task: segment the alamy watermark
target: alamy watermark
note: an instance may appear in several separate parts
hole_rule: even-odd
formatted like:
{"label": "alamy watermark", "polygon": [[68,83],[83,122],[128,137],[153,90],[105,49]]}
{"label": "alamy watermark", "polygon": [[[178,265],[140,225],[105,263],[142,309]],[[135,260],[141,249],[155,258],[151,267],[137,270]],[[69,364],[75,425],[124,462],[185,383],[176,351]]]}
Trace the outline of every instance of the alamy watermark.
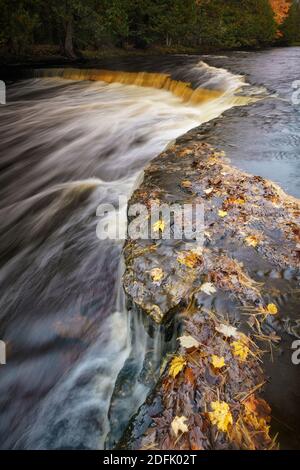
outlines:
{"label": "alamy watermark", "polygon": [[294,351],[292,355],[292,363],[295,365],[299,365],[300,363],[300,340],[295,340],[292,344],[292,348]]}
{"label": "alamy watermark", "polygon": [[4,341],[0,340],[0,365],[5,365],[6,363],[6,343]]}
{"label": "alamy watermark", "polygon": [[4,81],[0,80],[0,104],[5,105],[6,103],[6,85]]}
{"label": "alamy watermark", "polygon": [[295,91],[292,94],[291,100],[293,105],[300,105],[300,80],[296,80],[292,83],[292,87]]}
{"label": "alamy watermark", "polygon": [[119,208],[111,204],[102,204],[98,206],[96,214],[100,219],[96,229],[97,237],[101,240],[109,239],[114,240],[124,240],[128,238],[135,240],[161,239],[168,240],[182,240],[189,241],[196,240],[199,244],[203,244],[204,236],[204,208],[203,204],[169,204],[157,202],[157,200],[150,201],[147,205],[138,203],[128,206],[128,202],[126,196],[119,196]]}

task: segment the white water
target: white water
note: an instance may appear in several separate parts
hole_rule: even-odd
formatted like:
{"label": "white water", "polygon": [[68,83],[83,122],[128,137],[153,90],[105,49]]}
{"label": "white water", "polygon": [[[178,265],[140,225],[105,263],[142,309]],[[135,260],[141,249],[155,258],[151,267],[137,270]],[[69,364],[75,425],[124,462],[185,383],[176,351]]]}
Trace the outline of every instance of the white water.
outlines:
{"label": "white water", "polygon": [[[119,194],[130,195],[136,179],[147,162],[162,151],[169,142],[190,129],[218,116],[232,105],[231,95],[241,84],[241,80],[225,71],[210,70],[202,63],[198,71],[193,67],[192,74],[203,73],[206,81],[224,88],[224,96],[201,106],[190,106],[166,91],[125,85],[69,81],[55,78],[28,80],[12,85],[8,91],[8,103],[0,117],[1,141],[0,212],[3,222],[0,230],[1,254],[0,273],[3,291],[0,303],[0,315],[5,328],[3,339],[12,344],[15,355],[2,372],[0,395],[5,398],[0,416],[3,447],[49,448],[68,447],[103,448],[109,425],[107,414],[116,378],[130,352],[128,317],[124,306],[116,300],[120,278],[118,271],[122,243],[99,241],[96,236],[96,208],[101,202],[116,203]],[[140,389],[123,405],[133,412],[145,398],[146,389]],[[140,336],[142,349],[146,340],[143,332]],[[16,423],[9,436],[6,430],[11,428],[11,421]],[[136,325],[135,330],[141,331],[143,325]],[[14,389],[13,399],[7,398]]]}

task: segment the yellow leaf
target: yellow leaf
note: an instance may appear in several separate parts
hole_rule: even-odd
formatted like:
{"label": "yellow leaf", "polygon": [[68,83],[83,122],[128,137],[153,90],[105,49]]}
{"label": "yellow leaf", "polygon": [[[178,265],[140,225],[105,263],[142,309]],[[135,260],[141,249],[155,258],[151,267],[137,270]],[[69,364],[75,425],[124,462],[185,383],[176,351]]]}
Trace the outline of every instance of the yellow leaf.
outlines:
{"label": "yellow leaf", "polygon": [[245,204],[246,200],[245,202],[245,199],[241,198],[237,198],[235,201],[235,205],[236,204],[240,205]]}
{"label": "yellow leaf", "polygon": [[267,305],[267,312],[271,315],[276,315],[278,313],[278,309],[276,305],[273,303],[271,303]]}
{"label": "yellow leaf", "polygon": [[176,416],[172,422],[171,425],[171,427],[176,437],[177,437],[179,432],[184,433],[188,432],[188,427],[186,424],[187,418],[184,416]]}
{"label": "yellow leaf", "polygon": [[222,218],[226,217],[228,215],[227,211],[219,210],[218,213],[218,215]]}
{"label": "yellow leaf", "polygon": [[259,240],[255,235],[251,235],[245,238],[245,242],[248,246],[255,247],[259,244]]}
{"label": "yellow leaf", "polygon": [[182,252],[178,254],[177,260],[179,263],[184,265],[190,268],[193,268],[202,261],[202,257],[199,253],[191,251],[187,252]]}
{"label": "yellow leaf", "polygon": [[227,198],[225,202],[228,204],[235,205],[240,205],[245,204],[246,201],[245,198],[241,197],[236,198],[234,197],[231,197]]}
{"label": "yellow leaf", "polygon": [[219,369],[220,369],[225,366],[225,362],[224,357],[220,357],[216,355],[212,355],[211,360],[211,362],[214,368]]}
{"label": "yellow leaf", "polygon": [[175,356],[172,361],[170,365],[169,375],[173,377],[174,378],[180,373],[185,366],[186,365],[186,361],[184,357],[182,356]]}
{"label": "yellow leaf", "polygon": [[233,425],[233,420],[232,415],[230,411],[229,405],[225,402],[215,401],[216,402],[211,402],[211,407],[213,411],[209,412],[209,417],[212,424],[217,426],[218,429],[223,432],[227,432],[228,430],[229,425]]}
{"label": "yellow leaf", "polygon": [[155,232],[159,232],[159,231],[163,232],[165,228],[165,222],[162,220],[158,220],[153,226],[153,231]]}
{"label": "yellow leaf", "polygon": [[185,181],[181,181],[181,186],[184,188],[191,188],[192,186],[192,182],[187,180],[183,180]]}
{"label": "yellow leaf", "polygon": [[160,281],[163,278],[164,274],[163,270],[160,268],[153,268],[150,273],[153,281],[156,282]]}
{"label": "yellow leaf", "polygon": [[231,345],[233,348],[234,349],[233,354],[237,357],[243,362],[247,359],[249,352],[250,351],[248,347],[244,342],[240,341],[235,341],[231,343]]}

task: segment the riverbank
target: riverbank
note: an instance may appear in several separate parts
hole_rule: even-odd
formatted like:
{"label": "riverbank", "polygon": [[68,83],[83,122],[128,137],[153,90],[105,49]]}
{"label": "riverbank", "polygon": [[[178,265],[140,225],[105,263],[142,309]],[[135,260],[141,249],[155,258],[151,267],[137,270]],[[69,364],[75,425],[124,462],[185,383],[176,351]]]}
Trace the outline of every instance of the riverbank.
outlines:
{"label": "riverbank", "polygon": [[[213,46],[189,47],[180,45],[174,46],[153,46],[146,48],[133,48],[103,47],[97,50],[81,50],[77,51],[77,58],[71,59],[62,54],[59,46],[45,45],[37,45],[28,49],[28,51],[18,55],[10,53],[4,49],[0,50],[0,66],[38,66],[43,63],[45,66],[62,65],[71,65],[74,67],[82,65],[83,63],[87,66],[95,66],[97,62],[110,58],[131,58],[140,57],[162,56],[182,54],[190,55],[215,54],[220,54],[237,51],[246,51],[250,52],[263,50],[263,48],[246,47],[221,49]],[[278,43],[277,45],[270,45],[269,48],[273,48],[282,47],[283,45]],[[294,47],[300,44],[293,44]]]}
{"label": "riverbank", "polygon": [[144,57],[151,56],[179,54],[194,54],[216,52],[216,49],[207,47],[199,49],[199,48],[180,46],[173,47],[155,46],[143,49],[130,48],[106,47],[96,50],[87,50],[77,51],[77,58],[71,59],[62,54],[58,46],[42,45],[30,48],[27,53],[15,55],[2,50],[0,54],[0,66],[10,66],[20,64],[24,66],[38,65],[40,63],[52,65],[53,64],[59,64],[64,65],[71,64],[75,66],[83,63],[87,64],[96,62],[105,58],[117,58],[142,56]]}
{"label": "riverbank", "polygon": [[[299,229],[300,204],[298,200],[287,195],[275,184],[262,178],[244,173],[234,168],[221,149],[215,149],[205,142],[206,133],[217,123],[213,121],[180,138],[146,168],[143,182],[133,195],[129,204],[145,204],[148,208],[152,200],[160,204],[203,204],[205,219],[204,244],[188,243],[183,240],[128,240],[124,249],[126,269],[123,280],[124,288],[133,312],[142,311],[156,323],[163,323],[173,317],[180,318],[182,329],[174,355],[162,359],[162,376],[154,391],[133,419],[119,446],[123,448],[146,449],[264,449],[277,447],[274,429],[279,430],[276,421],[286,418],[277,415],[270,426],[271,407],[278,409],[272,387],[273,376],[268,377],[270,359],[274,365],[273,373],[283,367],[283,358],[287,359],[297,323],[297,315],[293,309],[298,300],[300,246]],[[285,427],[278,438],[283,447],[289,446]],[[296,390],[297,377],[294,370],[295,381],[289,386]],[[162,235],[165,228],[163,219],[160,226]],[[293,317],[286,321],[287,312]],[[218,420],[218,410],[223,416]]]}

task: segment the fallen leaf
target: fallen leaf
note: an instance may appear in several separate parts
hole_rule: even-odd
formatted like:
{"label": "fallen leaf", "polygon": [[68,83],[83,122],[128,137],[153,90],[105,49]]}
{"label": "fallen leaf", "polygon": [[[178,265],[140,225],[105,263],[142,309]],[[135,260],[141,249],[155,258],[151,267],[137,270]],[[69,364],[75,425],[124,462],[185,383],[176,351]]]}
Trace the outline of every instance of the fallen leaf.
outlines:
{"label": "fallen leaf", "polygon": [[227,211],[219,210],[218,213],[219,217],[223,218],[227,216],[228,215]]}
{"label": "fallen leaf", "polygon": [[211,362],[214,368],[216,369],[220,369],[224,367],[225,366],[225,362],[224,357],[220,357],[216,355],[212,355],[211,360]]}
{"label": "fallen leaf", "polygon": [[251,413],[255,414],[260,417],[264,418],[265,420],[269,420],[270,418],[271,413],[271,409],[269,405],[264,399],[258,398],[253,394],[244,401],[245,410],[249,413]]}
{"label": "fallen leaf", "polygon": [[245,204],[246,201],[245,198],[241,197],[235,198],[237,197],[230,197],[226,199],[225,204],[228,205],[240,205]]}
{"label": "fallen leaf", "polygon": [[228,430],[229,425],[233,425],[233,420],[232,415],[230,411],[229,405],[225,402],[215,401],[210,404],[213,411],[209,412],[209,417],[212,424],[217,426],[218,429],[223,432],[227,432]]}
{"label": "fallen leaf", "polygon": [[217,331],[222,334],[226,337],[232,337],[236,339],[238,339],[240,338],[240,334],[237,329],[237,328],[225,324],[221,324],[215,327],[216,331]]}
{"label": "fallen leaf", "polygon": [[190,385],[194,386],[195,382],[195,378],[196,380],[193,370],[189,367],[188,366],[185,370],[184,376],[185,378],[185,382],[189,383]]}
{"label": "fallen leaf", "polygon": [[188,419],[184,416],[176,416],[172,422],[171,425],[171,427],[176,437],[177,437],[179,432],[184,433],[188,432],[188,427],[186,424],[186,423]]}
{"label": "fallen leaf", "polygon": [[187,349],[194,348],[194,347],[198,348],[200,345],[200,344],[196,339],[189,335],[185,335],[183,336],[178,338],[178,339],[180,342],[181,346]]}
{"label": "fallen leaf", "polygon": [[208,188],[205,190],[204,191],[205,194],[207,195],[211,194],[214,190],[215,189],[211,187],[209,188]]}
{"label": "fallen leaf", "polygon": [[251,235],[245,238],[245,242],[248,246],[255,247],[259,244],[259,240],[255,235]]}
{"label": "fallen leaf", "polygon": [[160,281],[163,278],[164,274],[163,270],[160,268],[153,268],[150,273],[153,281],[156,282]]}
{"label": "fallen leaf", "polygon": [[191,188],[192,186],[192,182],[187,180],[183,180],[185,181],[181,181],[181,186],[184,188]]}
{"label": "fallen leaf", "polygon": [[182,356],[175,356],[171,362],[170,366],[169,375],[173,377],[174,378],[180,373],[185,366],[186,365],[186,361],[184,357]]}
{"label": "fallen leaf", "polygon": [[276,315],[278,313],[278,309],[276,305],[273,303],[271,303],[267,305],[267,312],[271,315]]}
{"label": "fallen leaf", "polygon": [[200,290],[208,295],[212,295],[213,294],[217,291],[216,290],[215,286],[211,283],[207,283],[209,282],[205,283],[201,286]]}
{"label": "fallen leaf", "polygon": [[180,264],[184,265],[190,268],[194,268],[199,264],[202,262],[202,257],[198,252],[192,251],[188,251],[186,252],[182,252],[178,254],[177,260]]}
{"label": "fallen leaf", "polygon": [[244,342],[240,341],[235,341],[231,343],[231,345],[233,348],[234,349],[233,354],[237,357],[243,362],[247,359],[249,352],[250,351],[248,347]]}
{"label": "fallen leaf", "polygon": [[165,222],[162,220],[158,220],[153,226],[153,231],[155,232],[159,232],[159,231],[163,232],[165,228]]}

